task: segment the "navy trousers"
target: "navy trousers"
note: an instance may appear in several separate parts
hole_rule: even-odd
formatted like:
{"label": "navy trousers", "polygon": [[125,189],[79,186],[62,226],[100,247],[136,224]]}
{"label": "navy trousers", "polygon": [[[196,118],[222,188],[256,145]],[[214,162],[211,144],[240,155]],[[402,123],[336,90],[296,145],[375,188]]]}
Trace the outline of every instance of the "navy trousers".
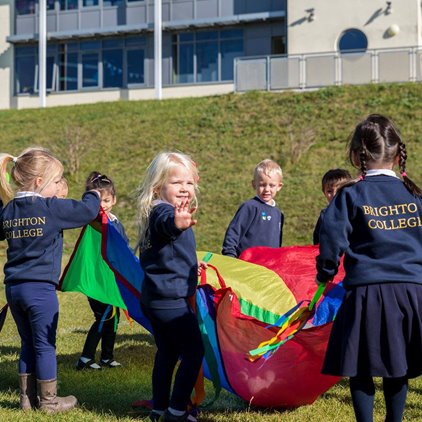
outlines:
{"label": "navy trousers", "polygon": [[47,282],[42,282],[28,281],[28,282],[6,283],[6,296],[11,312],[16,324],[21,340],[21,348],[19,362],[19,374],[35,373],[38,379],[43,380],[49,380],[57,378],[56,343],[56,334],[58,322],[59,308],[55,285]]}
{"label": "navy trousers", "polygon": [[[142,310],[151,323],[157,348],[152,378],[153,394],[154,410],[164,410],[170,406],[176,410],[185,411],[190,401],[191,395],[201,366],[204,353],[204,348],[196,316],[187,302],[185,308],[170,309],[156,309],[148,308],[142,305]],[[172,376],[179,358],[181,362],[177,370],[172,391],[171,388]]]}

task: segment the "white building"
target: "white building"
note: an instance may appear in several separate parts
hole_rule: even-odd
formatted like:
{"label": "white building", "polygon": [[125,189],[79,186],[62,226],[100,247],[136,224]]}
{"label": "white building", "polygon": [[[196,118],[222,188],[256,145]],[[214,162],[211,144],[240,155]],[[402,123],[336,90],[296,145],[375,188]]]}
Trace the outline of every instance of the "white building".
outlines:
{"label": "white building", "polygon": [[[291,57],[305,54],[346,52],[352,50],[362,52],[380,49],[409,48],[415,53],[411,65],[418,70],[419,49],[422,45],[421,0],[386,1],[380,0],[162,0],[163,20],[163,55],[162,66],[163,98],[227,93],[234,90],[234,82],[238,75],[233,67],[234,59],[240,57],[277,55]],[[154,98],[154,49],[153,24],[154,0],[47,0],[47,24],[48,38],[47,61],[47,106],[88,103],[124,99],[141,99]],[[1,0],[0,5],[0,109],[38,107],[38,0]],[[289,78],[301,80],[296,74],[305,72],[288,61]],[[273,69],[273,76],[283,79],[287,68],[283,65]],[[315,59],[314,66],[317,75],[321,62]],[[410,71],[410,80],[419,80],[413,75]],[[313,69],[310,60],[307,69]],[[241,77],[249,79],[248,72]]]}

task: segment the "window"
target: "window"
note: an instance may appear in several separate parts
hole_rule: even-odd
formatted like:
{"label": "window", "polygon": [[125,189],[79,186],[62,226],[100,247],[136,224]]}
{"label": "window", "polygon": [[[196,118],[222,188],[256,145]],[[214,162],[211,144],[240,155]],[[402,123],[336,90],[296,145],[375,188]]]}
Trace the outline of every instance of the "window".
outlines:
{"label": "window", "polygon": [[144,84],[144,49],[131,49],[127,51],[127,84]]}
{"label": "window", "polygon": [[83,0],[83,7],[89,7],[98,6],[99,2],[99,0]]}
{"label": "window", "polygon": [[[52,91],[75,91],[88,88],[119,88],[134,84],[145,84],[145,77],[144,68],[146,41],[145,37],[139,36],[129,36],[131,37],[107,38],[100,40],[72,41],[60,43],[49,42],[47,50],[47,90]],[[15,50],[15,72],[16,94],[37,92],[38,86],[38,55],[36,46],[26,47],[17,46]]]}
{"label": "window", "polygon": [[107,88],[116,87],[123,87],[123,49],[111,49],[109,50],[103,50],[103,87]]}
{"label": "window", "polygon": [[15,54],[16,57],[15,62],[15,72],[16,92],[17,94],[32,93],[34,92],[35,70],[37,56],[35,47],[16,47]]}
{"label": "window", "polygon": [[99,57],[98,53],[93,52],[89,53],[82,53],[82,60],[81,58],[82,66],[82,87],[85,88],[94,87],[98,87],[99,83],[99,70],[98,61]]}
{"label": "window", "polygon": [[103,5],[106,6],[117,6],[123,4],[124,4],[124,0],[103,0]]}
{"label": "window", "polygon": [[16,0],[15,5],[16,3],[16,11],[17,15],[35,14],[35,8],[36,0]]}
{"label": "window", "polygon": [[348,29],[342,33],[339,40],[339,44],[338,48],[341,53],[356,52],[365,52],[368,46],[368,41],[366,35],[361,31],[357,29]]}
{"label": "window", "polygon": [[60,0],[60,9],[63,10],[73,10],[78,9],[78,0]]}
{"label": "window", "polygon": [[69,91],[78,89],[78,54],[77,49],[73,48],[73,44],[61,44],[60,47],[59,78],[59,85],[58,89],[61,91]]}
{"label": "window", "polygon": [[286,38],[283,36],[273,36],[271,39],[271,54],[274,55],[281,55],[286,54]]}
{"label": "window", "polygon": [[197,32],[196,56],[197,62],[197,81],[200,82],[218,81],[218,32],[216,31]]}
{"label": "window", "polygon": [[210,82],[217,81],[228,81],[233,80],[233,68],[234,58],[243,55],[243,31],[240,29],[228,29],[230,30],[212,31],[200,31],[195,33],[191,32],[176,34],[173,37],[173,52],[172,56],[173,64],[173,83],[179,83]]}

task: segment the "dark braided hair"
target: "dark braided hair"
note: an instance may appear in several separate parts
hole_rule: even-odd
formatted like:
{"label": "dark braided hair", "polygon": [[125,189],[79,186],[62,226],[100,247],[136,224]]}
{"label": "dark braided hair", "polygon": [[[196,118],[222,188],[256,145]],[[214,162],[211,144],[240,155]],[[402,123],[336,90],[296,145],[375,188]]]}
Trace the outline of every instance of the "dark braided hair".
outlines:
{"label": "dark braided hair", "polygon": [[407,156],[406,147],[402,140],[399,132],[391,120],[384,116],[377,114],[371,114],[365,120],[358,124],[354,132],[351,137],[349,145],[349,158],[352,165],[360,169],[363,178],[366,175],[368,162],[377,162],[381,164],[392,164],[398,157],[400,169],[404,184],[411,193],[418,196],[422,196],[422,190],[406,176],[406,162]]}

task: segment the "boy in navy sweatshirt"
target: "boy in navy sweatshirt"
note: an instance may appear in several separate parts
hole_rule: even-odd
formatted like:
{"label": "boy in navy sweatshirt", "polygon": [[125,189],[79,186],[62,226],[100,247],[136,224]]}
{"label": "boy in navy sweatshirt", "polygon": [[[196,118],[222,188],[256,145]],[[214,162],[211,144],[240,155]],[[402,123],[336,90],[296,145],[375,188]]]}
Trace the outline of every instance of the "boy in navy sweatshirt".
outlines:
{"label": "boy in navy sweatshirt", "polygon": [[[322,191],[327,200],[328,204],[330,203],[336,194],[338,189],[343,185],[351,180],[352,178],[350,174],[347,170],[337,168],[329,170],[325,173],[322,179]],[[313,233],[313,244],[318,246],[319,242],[319,233],[322,222],[327,208],[321,209],[321,211]]]}
{"label": "boy in navy sweatshirt", "polygon": [[226,232],[222,250],[222,254],[227,256],[238,257],[246,249],[256,246],[280,247],[282,243],[282,230],[284,222],[284,215],[277,207],[274,199],[276,195],[281,189],[283,185],[282,180],[282,171],[279,165],[270,159],[266,159],[259,163],[254,170],[254,177],[252,183],[253,188],[256,190],[256,196],[242,204],[237,211]]}

